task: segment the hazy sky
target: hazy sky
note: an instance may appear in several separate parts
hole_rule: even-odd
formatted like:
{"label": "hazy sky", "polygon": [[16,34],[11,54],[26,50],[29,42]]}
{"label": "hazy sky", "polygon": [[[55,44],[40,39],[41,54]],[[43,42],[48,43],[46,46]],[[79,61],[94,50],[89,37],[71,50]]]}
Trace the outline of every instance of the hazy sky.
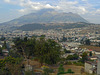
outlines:
{"label": "hazy sky", "polygon": [[49,8],[54,9],[58,11],[66,12],[70,12],[77,13],[87,20],[92,23],[100,23],[100,0],[0,0],[0,23],[3,22],[5,22],[11,20],[15,18],[17,18],[21,16],[29,13],[34,12],[38,10],[44,9],[45,8]]}

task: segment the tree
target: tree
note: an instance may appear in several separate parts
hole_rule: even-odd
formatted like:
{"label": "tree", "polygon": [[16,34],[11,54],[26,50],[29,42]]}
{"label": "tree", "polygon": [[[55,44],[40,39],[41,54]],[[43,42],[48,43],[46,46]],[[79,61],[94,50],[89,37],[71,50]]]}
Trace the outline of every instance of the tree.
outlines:
{"label": "tree", "polygon": [[88,40],[85,40],[85,44],[88,45],[90,45],[90,39],[86,39]]}
{"label": "tree", "polygon": [[16,50],[16,54],[17,52],[20,56],[24,57],[24,58],[27,62],[28,66],[29,64],[29,58],[32,56],[34,56],[35,46],[35,40],[36,42],[35,38],[31,38],[33,39],[26,39],[28,40],[24,39],[19,39],[17,42],[16,40],[14,41]]}
{"label": "tree", "polygon": [[76,60],[80,57],[76,54],[72,55],[68,55],[67,60]]}
{"label": "tree", "polygon": [[2,51],[2,48],[0,46],[0,53],[1,57],[3,55]]}
{"label": "tree", "polygon": [[67,74],[68,73],[73,73],[71,74],[75,73],[70,69],[67,70],[69,71],[65,72],[62,64],[61,64],[58,69],[58,71],[57,75]]}
{"label": "tree", "polygon": [[[0,73],[0,75],[2,74],[3,75],[19,75],[17,74],[21,72],[21,66],[22,58],[16,58],[9,56],[10,57],[6,57],[5,59],[0,60],[0,71],[3,73]],[[10,73],[12,74],[9,74]]]}
{"label": "tree", "polygon": [[44,38],[40,38],[40,40],[37,40],[35,48],[36,52],[35,50],[35,55],[40,61],[42,66],[42,63],[52,64],[56,64],[60,59],[60,50],[61,48],[59,44],[54,41],[49,39],[50,40],[45,40]]}
{"label": "tree", "polygon": [[67,73],[73,73],[71,74],[75,73],[70,69],[68,69]]}
{"label": "tree", "polygon": [[88,60],[88,56],[86,52],[85,51],[82,55],[81,63],[82,62],[83,63]]}
{"label": "tree", "polygon": [[0,39],[1,41],[5,41],[6,38],[5,37],[1,37]]}
{"label": "tree", "polygon": [[64,69],[62,64],[61,63],[58,69],[58,73],[64,72]]}
{"label": "tree", "polygon": [[34,55],[33,52],[34,54],[35,46],[35,42],[36,40],[35,39],[31,39],[27,40],[26,36],[24,39],[25,40],[20,39],[17,41],[15,41],[15,46],[17,50],[17,52],[25,58],[29,58],[30,56]]}
{"label": "tree", "polygon": [[60,52],[61,54],[60,49],[61,49],[60,45],[53,40],[48,39],[50,40],[46,40],[44,39],[46,38],[42,37],[38,40],[34,39],[36,38],[28,39],[27,41],[20,39],[18,41],[14,41],[15,43],[16,52],[18,53],[26,59],[26,60],[30,58],[30,56],[33,56],[38,58],[41,63],[42,66],[42,63],[52,64],[56,64],[60,59]]}
{"label": "tree", "polygon": [[89,56],[92,56],[92,52],[89,52]]}
{"label": "tree", "polygon": [[67,41],[67,38],[63,36],[62,41],[63,42]]}
{"label": "tree", "polygon": [[[25,71],[25,75],[34,75],[36,74],[32,71]],[[24,75],[24,74],[23,73],[23,75]]]}
{"label": "tree", "polygon": [[78,60],[79,56],[80,55],[74,54],[73,56],[75,60]]}
{"label": "tree", "polygon": [[25,42],[29,40],[28,39],[26,36],[24,39]]}
{"label": "tree", "polygon": [[43,71],[45,72],[41,75],[49,75],[49,73],[53,73],[54,72],[53,69],[48,68],[44,68]]}
{"label": "tree", "polygon": [[64,52],[67,53],[71,53],[71,51],[64,49]]}
{"label": "tree", "polygon": [[44,35],[39,36],[45,38],[45,35]]}
{"label": "tree", "polygon": [[2,48],[4,49],[7,49],[7,45],[5,40]]}
{"label": "tree", "polygon": [[100,46],[100,41],[99,43],[99,48]]}

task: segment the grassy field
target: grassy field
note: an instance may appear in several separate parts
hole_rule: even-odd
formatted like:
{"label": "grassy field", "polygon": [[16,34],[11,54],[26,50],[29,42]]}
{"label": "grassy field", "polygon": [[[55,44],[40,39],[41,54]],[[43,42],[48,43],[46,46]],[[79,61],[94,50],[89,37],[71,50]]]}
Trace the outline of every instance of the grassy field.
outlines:
{"label": "grassy field", "polygon": [[[70,65],[64,65],[65,72],[69,69],[70,69],[74,72],[76,73],[72,74],[61,74],[64,75],[96,75],[94,74],[90,74],[83,72],[85,73],[81,73],[81,68],[85,68],[82,66]],[[54,68],[56,69],[56,72],[52,74],[49,75],[57,75],[58,67]]]}
{"label": "grassy field", "polygon": [[[74,72],[76,73],[72,74],[62,74],[65,75],[87,75],[85,73],[81,74],[81,68],[85,68],[81,66],[69,65],[64,65],[65,72],[67,72],[68,69],[70,69]],[[56,67],[52,67],[57,71],[54,73],[50,75],[57,75],[58,67],[54,68]]]}
{"label": "grassy field", "polygon": [[100,52],[100,47],[93,46],[89,46],[83,45],[79,47],[81,48],[85,48],[97,51],[98,52]]}
{"label": "grassy field", "polygon": [[[63,66],[65,70],[66,73],[68,69],[70,69],[74,72],[76,73],[73,74],[62,74],[64,75],[88,75],[90,74],[83,73],[81,74],[81,68],[85,68],[83,66],[69,65],[65,65]],[[29,64],[34,67],[34,72],[44,72],[39,68],[41,68],[41,64],[37,61],[31,60],[29,60]],[[49,75],[57,75],[58,71],[59,65],[57,66],[48,66],[51,68],[55,70],[55,72]],[[27,64],[27,61],[25,61],[24,64]]]}

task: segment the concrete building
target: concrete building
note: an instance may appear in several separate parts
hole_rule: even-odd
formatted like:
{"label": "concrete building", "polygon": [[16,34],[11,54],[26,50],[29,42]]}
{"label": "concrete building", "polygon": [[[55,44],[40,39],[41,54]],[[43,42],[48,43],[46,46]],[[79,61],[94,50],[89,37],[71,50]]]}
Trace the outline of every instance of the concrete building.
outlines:
{"label": "concrete building", "polygon": [[97,66],[97,75],[100,75],[100,55],[98,55],[98,59]]}
{"label": "concrete building", "polygon": [[97,63],[93,62],[91,62],[87,61],[86,63],[85,61],[85,72],[86,72],[90,74],[96,73],[97,69]]}

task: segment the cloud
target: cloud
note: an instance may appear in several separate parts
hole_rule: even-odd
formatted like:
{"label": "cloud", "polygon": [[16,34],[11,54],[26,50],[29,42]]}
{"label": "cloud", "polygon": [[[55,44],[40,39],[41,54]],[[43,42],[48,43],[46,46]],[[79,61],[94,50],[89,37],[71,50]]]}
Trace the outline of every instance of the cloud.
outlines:
{"label": "cloud", "polygon": [[10,0],[4,0],[5,2],[10,3]]}
{"label": "cloud", "polygon": [[89,1],[87,0],[81,0],[84,1]]}
{"label": "cloud", "polygon": [[[48,9],[49,8],[54,9],[60,11],[67,12],[71,12],[81,14],[85,14],[90,12],[88,11],[92,11],[90,10],[90,6],[87,2],[83,5],[82,3],[81,5],[79,0],[73,0],[75,1],[69,0],[58,0],[57,4],[56,2],[55,4],[50,2],[50,3],[47,1],[48,2],[44,1],[46,2],[41,1],[37,1],[27,0],[3,0],[6,2],[11,4],[18,5],[22,8],[18,9],[18,11],[24,13],[22,12],[26,13],[30,12],[28,13],[39,10],[46,8]],[[87,0],[80,0],[83,1],[89,1]]]}
{"label": "cloud", "polygon": [[80,14],[84,14],[88,12],[85,6],[81,6],[78,1],[74,1],[64,0],[60,0],[59,4],[59,8],[60,7],[62,11],[67,12],[71,12]]}
{"label": "cloud", "polygon": [[100,9],[97,9],[95,13],[100,15]]}
{"label": "cloud", "polygon": [[25,12],[25,10],[24,9],[20,9],[19,12]]}
{"label": "cloud", "polygon": [[33,11],[34,9],[34,11],[39,10],[46,8],[49,9],[47,8],[56,9],[60,9],[60,7],[58,6],[54,6],[50,4],[43,3],[30,1],[30,0],[27,1],[23,0],[25,1],[20,2],[20,6],[24,8],[17,11],[24,13],[22,12],[28,13],[29,11],[29,13]]}
{"label": "cloud", "polygon": [[44,2],[39,2],[28,0],[3,0],[6,2],[10,4],[17,5],[18,5],[22,8],[17,11],[24,13],[22,12],[27,13],[31,13],[29,12],[40,10],[45,8],[48,9],[48,8],[53,9],[60,9],[60,7],[56,5],[52,5],[48,3]]}
{"label": "cloud", "polygon": [[58,2],[57,3],[53,2],[55,3],[48,1],[42,1],[38,0],[40,1],[33,0],[35,1],[31,0],[4,0],[4,2],[8,2],[7,3],[15,5],[20,6],[20,9],[16,9],[18,10],[18,12],[26,14],[26,13],[30,13],[34,11],[40,10],[45,8],[49,9],[48,8],[54,9],[60,11],[66,12],[70,12],[77,13],[81,15],[85,14],[89,14],[93,15],[96,14],[100,14],[100,9],[94,8],[96,6],[94,4],[90,3],[89,4],[90,0],[58,0]]}

